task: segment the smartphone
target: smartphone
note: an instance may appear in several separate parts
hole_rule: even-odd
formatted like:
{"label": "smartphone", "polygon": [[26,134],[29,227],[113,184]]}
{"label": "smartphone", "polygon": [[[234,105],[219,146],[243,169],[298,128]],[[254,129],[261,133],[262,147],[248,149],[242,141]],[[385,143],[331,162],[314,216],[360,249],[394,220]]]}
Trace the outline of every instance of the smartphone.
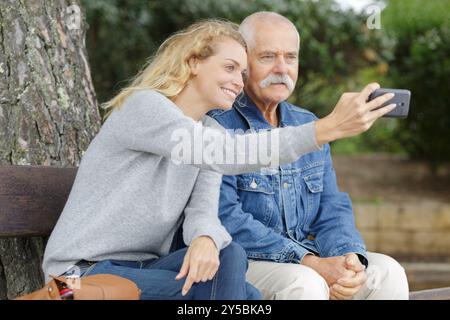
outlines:
{"label": "smartphone", "polygon": [[387,93],[394,93],[395,95],[394,97],[383,104],[380,108],[388,105],[394,103],[397,105],[393,110],[382,116],[384,117],[405,118],[408,116],[410,103],[411,93],[409,90],[401,89],[379,88],[373,92],[369,97],[368,102],[378,97]]}

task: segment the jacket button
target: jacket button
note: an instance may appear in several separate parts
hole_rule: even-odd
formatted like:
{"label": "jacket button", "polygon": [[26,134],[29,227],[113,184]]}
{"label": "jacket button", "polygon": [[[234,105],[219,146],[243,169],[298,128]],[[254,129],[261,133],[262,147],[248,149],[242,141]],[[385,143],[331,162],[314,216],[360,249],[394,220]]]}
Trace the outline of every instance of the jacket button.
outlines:
{"label": "jacket button", "polygon": [[289,185],[288,183],[284,183],[283,185],[284,189],[288,189]]}
{"label": "jacket button", "polygon": [[253,180],[250,185],[250,186],[252,189],[256,189],[257,187],[257,182],[256,184],[255,180]]}

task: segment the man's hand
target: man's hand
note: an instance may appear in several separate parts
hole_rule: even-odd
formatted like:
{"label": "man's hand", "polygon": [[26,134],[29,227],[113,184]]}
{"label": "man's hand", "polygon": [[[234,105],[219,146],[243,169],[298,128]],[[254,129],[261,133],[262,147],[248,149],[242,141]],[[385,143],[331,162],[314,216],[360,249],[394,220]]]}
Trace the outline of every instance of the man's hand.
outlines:
{"label": "man's hand", "polygon": [[183,277],[188,276],[182,290],[182,296],[186,295],[194,283],[205,282],[212,279],[218,270],[219,264],[219,251],[214,242],[209,236],[201,236],[193,240],[184,257],[183,264],[178,275],[176,276],[176,280],[182,279]]}
{"label": "man's hand", "polygon": [[345,262],[346,268],[352,270],[356,272],[364,271],[365,270],[365,266],[361,263],[357,254],[353,253],[349,253],[345,255]]}
{"label": "man's hand", "polygon": [[347,300],[352,298],[361,288],[367,280],[365,272],[365,267],[359,260],[358,256],[354,253],[350,253],[345,256],[345,265],[347,269],[355,272],[355,276],[351,278],[344,278],[338,279],[337,283],[333,284],[330,288],[330,299],[335,300]]}
{"label": "man's hand", "polygon": [[323,258],[312,255],[307,255],[302,259],[301,264],[302,264],[312,268],[322,276],[326,281],[329,287],[336,283],[340,279],[349,279],[355,276],[355,271],[351,270],[346,267],[346,258],[342,256],[332,257]]}
{"label": "man's hand", "polygon": [[342,95],[334,109],[329,115],[315,122],[316,132],[316,140],[319,145],[342,138],[354,136],[368,130],[378,118],[389,112],[395,108],[395,104],[391,104],[382,108],[378,109],[382,104],[392,98],[394,94],[385,94],[367,103],[369,95],[374,91],[380,87],[378,83],[371,83],[364,88],[361,92],[354,93],[350,92]]}

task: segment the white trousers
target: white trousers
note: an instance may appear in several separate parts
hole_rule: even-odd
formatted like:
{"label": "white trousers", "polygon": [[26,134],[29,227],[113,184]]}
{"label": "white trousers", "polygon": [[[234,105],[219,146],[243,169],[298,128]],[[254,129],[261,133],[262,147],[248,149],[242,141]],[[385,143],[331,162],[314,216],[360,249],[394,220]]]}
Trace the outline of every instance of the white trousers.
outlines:
{"label": "white trousers", "polygon": [[[324,278],[311,268],[303,265],[290,263],[283,263],[255,260],[249,260],[249,267],[246,275],[249,282],[261,291],[264,300],[320,300],[329,299],[329,288]],[[367,281],[361,288],[353,298],[357,300],[406,300],[409,298],[409,289],[406,274],[404,269],[396,260],[386,255],[377,253],[367,252],[369,266],[366,271]]]}

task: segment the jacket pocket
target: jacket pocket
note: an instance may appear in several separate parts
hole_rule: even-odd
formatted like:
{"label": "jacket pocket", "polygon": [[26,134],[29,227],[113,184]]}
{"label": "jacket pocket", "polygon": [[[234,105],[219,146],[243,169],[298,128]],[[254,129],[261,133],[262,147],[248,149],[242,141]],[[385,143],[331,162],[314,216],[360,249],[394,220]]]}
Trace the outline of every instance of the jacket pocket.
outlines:
{"label": "jacket pocket", "polygon": [[252,214],[255,219],[268,226],[273,213],[274,199],[274,190],[269,178],[258,174],[246,174],[237,176],[237,184],[238,194],[244,211]]}
{"label": "jacket pocket", "polygon": [[273,188],[268,178],[262,176],[257,174],[246,174],[242,175],[239,175],[237,179],[237,186],[238,190],[248,191],[249,192],[264,193],[269,195],[274,194]]}
{"label": "jacket pocket", "polygon": [[309,192],[314,193],[323,192],[323,177],[324,173],[322,170],[321,172],[317,172],[306,176],[304,177],[304,181],[309,191]]}
{"label": "jacket pocket", "polygon": [[317,216],[320,204],[321,193],[323,192],[324,186],[324,171],[316,171],[316,172],[305,175],[303,179],[305,190],[302,194],[303,202],[306,206],[305,211],[305,220],[303,225],[303,229],[305,232],[309,232],[309,225],[313,219]]}

